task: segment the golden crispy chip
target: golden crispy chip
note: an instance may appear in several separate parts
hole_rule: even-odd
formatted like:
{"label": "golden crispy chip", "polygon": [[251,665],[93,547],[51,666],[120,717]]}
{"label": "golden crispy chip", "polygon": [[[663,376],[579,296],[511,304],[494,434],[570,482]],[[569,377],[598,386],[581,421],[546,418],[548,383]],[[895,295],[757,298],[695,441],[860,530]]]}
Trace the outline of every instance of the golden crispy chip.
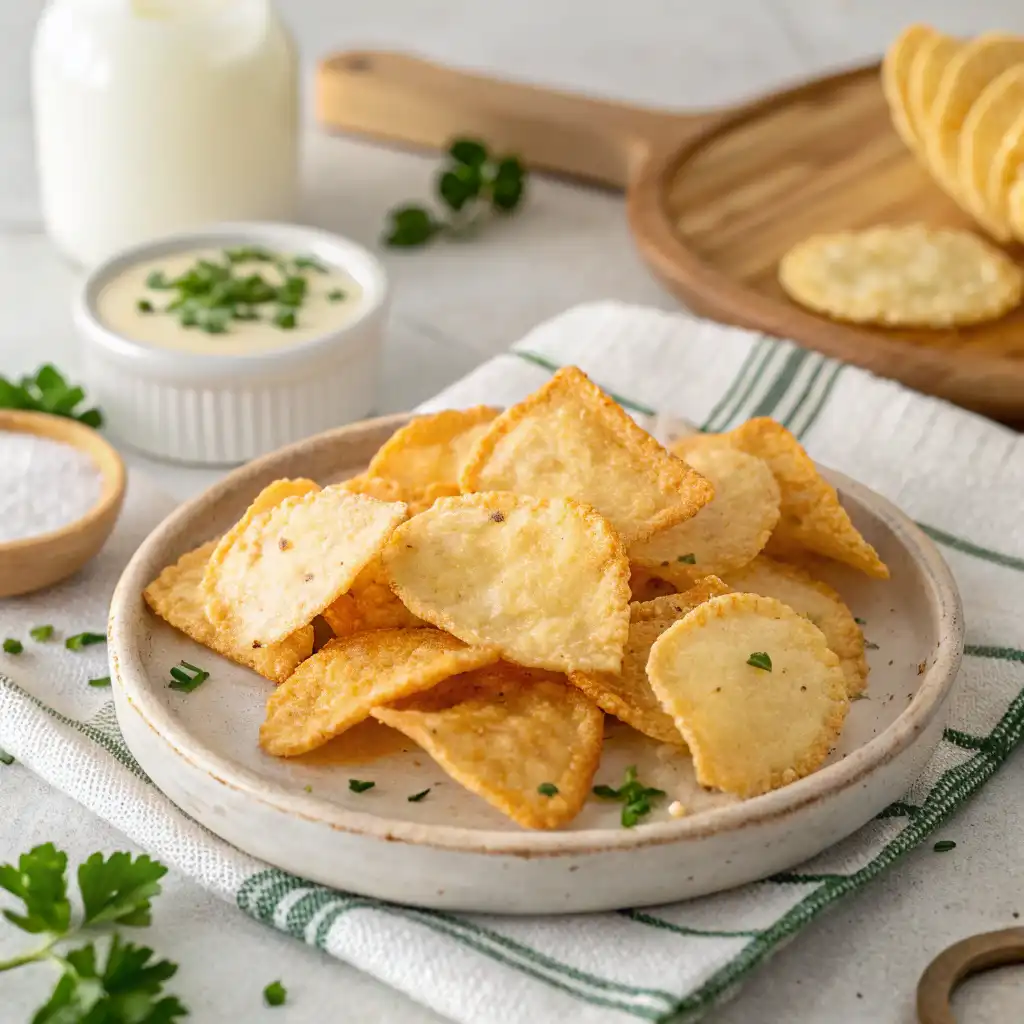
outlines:
{"label": "golden crispy chip", "polygon": [[382,477],[370,477],[365,473],[342,482],[338,486],[352,493],[362,494],[388,502],[402,502],[407,505],[409,517],[416,515],[428,508],[440,497],[458,495],[460,491],[457,485],[438,483],[429,484],[421,487],[406,487],[394,480]]}
{"label": "golden crispy chip", "polygon": [[461,641],[434,628],[378,630],[329,641],[319,652],[301,664],[298,670],[269,697],[266,719],[260,729],[260,745],[274,756],[295,756],[317,748],[368,717],[373,708],[428,689],[447,678],[497,661],[498,653],[492,649],[465,646]]}
{"label": "golden crispy chip", "polygon": [[447,485],[454,489],[451,493],[459,493],[459,478],[464,465],[474,446],[486,431],[487,426],[501,411],[484,405],[465,410],[448,410],[415,418],[390,437],[373,458],[367,470],[367,476],[393,480],[406,489],[422,489],[434,484]]}
{"label": "golden crispy chip", "polygon": [[790,297],[803,306],[838,320],[896,326],[945,327],[985,322],[1001,317],[1020,302],[1024,276],[1017,264],[975,235],[965,231],[933,228],[918,224],[816,235],[799,243],[785,254],[779,264],[779,282]]}
{"label": "golden crispy chip", "polygon": [[364,566],[377,556],[397,525],[406,518],[406,505],[399,503],[385,503],[335,487],[284,500],[279,506],[257,514],[227,548],[214,553],[204,579],[207,615],[214,624],[232,623],[239,636],[250,642],[271,643],[280,640],[300,626],[308,624],[349,587]]}
{"label": "golden crispy chip", "polygon": [[461,478],[462,491],[507,491],[539,498],[572,498],[588,504],[609,521],[627,545],[694,515],[712,496],[712,487],[683,462],[673,457],[577,368],[569,366],[558,371],[544,386],[497,418],[475,448]]}
{"label": "golden crispy chip", "polygon": [[910,78],[913,61],[922,48],[936,36],[935,30],[926,25],[911,25],[903,31],[887,50],[882,65],[882,85],[894,125],[908,147],[916,153],[919,149],[920,142],[910,107],[909,98]]}
{"label": "golden crispy chip", "polygon": [[999,143],[991,162],[985,186],[985,195],[987,203],[996,211],[999,217],[1008,221],[1013,229],[1010,199],[1011,189],[1024,171],[1024,110],[1021,110]]}
{"label": "golden crispy chip", "polygon": [[618,670],[628,629],[629,565],[621,542],[609,524],[592,509],[570,499],[537,499],[506,493],[475,494],[443,499],[396,530],[382,557],[396,593],[411,612],[472,644],[497,646],[507,659],[526,666],[563,671],[571,669]]}
{"label": "golden crispy chip", "polygon": [[386,628],[407,628],[428,625],[405,607],[391,589],[390,580],[379,557],[373,560],[362,570],[349,589],[324,610],[322,614],[337,638],[364,631]]}
{"label": "golden crispy chip", "polygon": [[839,658],[845,681],[847,694],[850,698],[860,695],[866,687],[868,671],[863,634],[853,615],[837,592],[798,567],[779,562],[762,555],[746,567],[725,576],[725,580],[733,590],[777,599],[808,619],[822,631],[829,647]]}
{"label": "golden crispy chip", "polygon": [[631,562],[629,583],[632,602],[640,602],[652,600],[657,597],[678,593],[678,588],[670,582]]}
{"label": "golden crispy chip", "polygon": [[710,448],[692,450],[686,461],[712,484],[716,496],[692,518],[662,531],[629,547],[630,560],[684,588],[693,580],[709,574],[722,574],[747,564],[763,549],[779,519],[780,501],[779,486],[769,466],[760,458],[730,447]]}
{"label": "golden crispy chip", "polygon": [[889,571],[874,549],[858,532],[840,502],[838,493],[819,473],[813,462],[793,435],[776,421],[763,417],[749,420],[724,435],[696,435],[681,439],[675,444],[685,452],[704,446],[716,447],[725,442],[762,459],[769,465],[779,484],[781,499],[781,517],[768,546],[768,551],[792,555],[807,550],[844,563],[877,579],[888,579]]}
{"label": "golden crispy chip", "polygon": [[[653,646],[647,668],[650,682],[664,709],[671,714],[691,751],[698,782],[743,797],[756,796],[813,772],[823,762],[839,734],[849,707],[838,658],[828,647],[820,630],[781,602],[750,594],[730,594],[707,601],[664,632]],[[750,665],[747,659],[768,654],[771,670]]]}
{"label": "golden crispy chip", "polygon": [[503,662],[451,680],[453,704],[439,708],[435,693],[426,694],[422,705],[415,697],[398,708],[378,707],[371,712],[375,718],[400,731],[424,748],[448,775],[525,828],[554,829],[574,818],[587,798],[600,757],[603,739],[603,713],[558,675],[533,672]]}
{"label": "golden crispy chip", "polygon": [[919,139],[923,138],[925,127],[930,121],[940,82],[948,63],[961,47],[959,41],[947,36],[935,33],[920,44],[912,59],[907,90],[910,120]]}
{"label": "golden crispy chip", "polygon": [[182,555],[178,562],[164,570],[143,592],[144,600],[156,614],[198,643],[235,662],[250,668],[271,681],[282,682],[290,676],[299,664],[312,654],[314,640],[313,626],[303,626],[280,642],[254,648],[251,643],[242,641],[230,628],[216,626],[208,621],[204,611],[201,584],[206,565],[218,543],[212,541],[199,548]]}
{"label": "golden crispy chip", "polygon": [[1009,193],[1009,215],[1011,224],[1018,239],[1024,240],[1024,178],[1020,178],[1012,186]]}
{"label": "golden crispy chip", "polygon": [[670,625],[712,597],[728,593],[730,589],[716,577],[708,577],[684,593],[663,597],[641,604],[631,604],[631,619],[621,672],[617,673],[596,672],[569,672],[569,680],[604,711],[616,717],[640,732],[664,743],[683,745],[683,740],[671,717],[663,710],[647,679],[646,668],[652,644]]}
{"label": "golden crispy chip", "polygon": [[959,170],[961,187],[973,211],[978,211],[1000,227],[999,241],[1007,241],[1012,237],[1003,201],[991,202],[988,191],[989,177],[994,168],[995,159],[1007,135],[1024,108],[1024,64],[1013,66],[989,83],[970,110],[965,120],[959,143]]}

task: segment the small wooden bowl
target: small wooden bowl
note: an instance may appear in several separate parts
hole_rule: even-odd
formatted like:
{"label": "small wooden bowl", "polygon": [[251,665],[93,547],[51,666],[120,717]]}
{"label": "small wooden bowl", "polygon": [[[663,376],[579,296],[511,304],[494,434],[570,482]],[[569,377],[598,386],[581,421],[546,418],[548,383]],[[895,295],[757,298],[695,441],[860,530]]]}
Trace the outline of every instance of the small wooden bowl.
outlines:
{"label": "small wooden bowl", "polygon": [[112,531],[122,507],[125,490],[125,469],[120,456],[96,431],[73,420],[42,413],[0,409],[0,430],[32,434],[70,445],[90,456],[101,474],[103,483],[100,496],[95,505],[81,518],[57,530],[7,542],[0,542],[0,598],[30,593],[65,579],[81,568],[100,550]]}

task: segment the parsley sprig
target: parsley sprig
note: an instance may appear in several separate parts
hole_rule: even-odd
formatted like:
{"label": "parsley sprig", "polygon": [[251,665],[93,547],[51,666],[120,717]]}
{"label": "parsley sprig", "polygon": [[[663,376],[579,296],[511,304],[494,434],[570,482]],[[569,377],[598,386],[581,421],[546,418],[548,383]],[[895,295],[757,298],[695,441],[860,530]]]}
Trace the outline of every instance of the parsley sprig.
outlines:
{"label": "parsley sprig", "polygon": [[665,796],[665,792],[659,789],[644,786],[638,780],[636,766],[630,766],[625,771],[625,782],[618,790],[604,784],[593,787],[593,793],[600,798],[619,801],[624,804],[621,816],[622,827],[630,828],[637,824],[640,819],[652,811],[652,801]]}
{"label": "parsley sprig", "polygon": [[[48,1001],[36,1012],[31,1024],[70,1024],[74,1022],[133,1022],[137,1024],[169,1024],[188,1013],[176,997],[163,993],[163,984],[177,972],[177,965],[156,958],[151,948],[125,941],[115,931],[102,954],[102,930],[116,926],[139,927],[151,924],[151,900],[161,892],[160,880],[168,869],[145,855],[134,858],[128,853],[94,854],[79,866],[76,876],[83,910],[75,916],[68,896],[67,855],[48,842],[21,855],[17,864],[0,864],[0,887],[20,901],[20,908],[3,910],[4,917],[18,929],[40,938],[38,947],[0,963],[0,973],[47,960],[60,968],[62,973]],[[84,937],[93,940],[59,953],[57,946]]]}
{"label": "parsley sprig", "polygon": [[42,412],[76,420],[90,427],[97,428],[102,425],[103,419],[100,410],[94,408],[83,410],[79,408],[85,400],[85,392],[81,387],[70,385],[62,374],[51,364],[45,364],[32,375],[24,376],[16,383],[0,375],[0,408]]}
{"label": "parsley sprig", "polygon": [[448,163],[442,167],[436,180],[436,193],[448,212],[447,219],[438,217],[426,207],[418,204],[405,204],[391,210],[383,241],[387,246],[407,248],[423,246],[442,233],[454,236],[464,235],[477,226],[488,211],[500,215],[510,214],[518,208],[525,194],[527,171],[518,157],[511,155],[497,157],[490,154],[485,144],[477,139],[463,138],[451,142],[448,151]]}

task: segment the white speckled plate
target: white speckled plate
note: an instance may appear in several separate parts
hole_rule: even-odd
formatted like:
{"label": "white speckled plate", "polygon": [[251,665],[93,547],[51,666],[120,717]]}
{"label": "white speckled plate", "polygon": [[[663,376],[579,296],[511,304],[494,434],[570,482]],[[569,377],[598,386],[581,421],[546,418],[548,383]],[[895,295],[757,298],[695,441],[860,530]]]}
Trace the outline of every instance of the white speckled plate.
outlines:
{"label": "white speckled plate", "polygon": [[[684,818],[669,817],[666,799],[641,825],[623,830],[617,805],[592,799],[568,829],[555,832],[523,831],[444,775],[421,750],[375,726],[360,727],[361,750],[391,752],[377,757],[361,755],[350,734],[324,755],[286,761],[269,757],[257,746],[257,731],[272,684],[192,643],[148,612],[140,595],[145,585],[182,553],[223,532],[237,519],[255,493],[273,478],[307,476],[326,484],[359,473],[379,446],[407,417],[392,417],[340,429],[283,449],[235,471],[204,494],[178,509],[151,534],[127,567],[113,599],[110,624],[110,651],[117,713],[127,744],[153,781],[181,808],[228,842],[287,871],[346,890],[428,907],[507,913],[560,913],[663,903],[718,891],[794,866],[853,832],[903,793],[924,766],[940,737],[962,649],[962,611],[952,575],[930,541],[890,503],[843,476],[829,473],[854,521],[892,569],[892,581],[877,582],[838,567],[829,578],[861,619],[871,645],[868,700],[854,702],[839,746],[821,771],[790,786],[744,803],[697,787],[689,761],[626,729],[611,726],[596,781],[618,786],[626,765],[637,764],[642,781],[665,790],[689,810]],[[190,695],[168,689],[168,669],[183,659],[210,669],[211,679]],[[349,791],[349,778],[374,780],[375,788],[361,795]],[[431,787],[428,797],[413,804],[407,796]]]}

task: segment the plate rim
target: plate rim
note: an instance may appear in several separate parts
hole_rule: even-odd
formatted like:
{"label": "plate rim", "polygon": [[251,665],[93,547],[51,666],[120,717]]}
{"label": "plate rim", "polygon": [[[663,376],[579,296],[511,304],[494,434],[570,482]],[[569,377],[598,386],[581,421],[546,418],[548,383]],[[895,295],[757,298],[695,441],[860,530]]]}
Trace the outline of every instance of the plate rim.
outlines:
{"label": "plate rim", "polygon": [[273,451],[234,470],[174,510],[145,537],[120,576],[111,601],[108,629],[109,657],[113,684],[154,734],[178,756],[214,780],[279,813],[366,838],[468,853],[523,857],[546,857],[616,851],[705,839],[791,815],[853,787],[907,750],[943,707],[956,678],[963,652],[964,634],[962,604],[954,576],[933,542],[913,521],[883,496],[837,471],[824,470],[834,484],[862,504],[871,506],[925,570],[937,597],[940,641],[911,702],[887,728],[844,758],[796,782],[763,795],[687,817],[646,824],[636,829],[595,828],[575,831],[524,830],[519,832],[417,822],[347,809],[315,795],[267,779],[199,742],[150,690],[148,678],[132,675],[128,623],[142,601],[141,567],[151,550],[208,506],[232,495],[276,464],[316,446],[328,445],[355,434],[392,432],[412,418],[412,413],[400,413],[342,426]]}

